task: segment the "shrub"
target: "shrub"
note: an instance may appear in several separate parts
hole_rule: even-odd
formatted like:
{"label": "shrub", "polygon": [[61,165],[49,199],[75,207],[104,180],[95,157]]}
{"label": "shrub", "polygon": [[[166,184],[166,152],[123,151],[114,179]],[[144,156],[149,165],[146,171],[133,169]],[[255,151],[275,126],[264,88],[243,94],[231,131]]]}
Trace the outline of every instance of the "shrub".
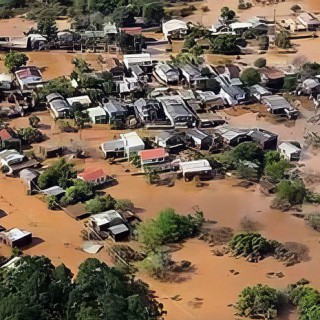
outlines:
{"label": "shrub", "polygon": [[210,11],[209,7],[207,6],[202,6],[201,9],[203,12],[207,12]]}
{"label": "shrub", "polygon": [[288,31],[282,31],[278,33],[275,38],[275,43],[277,47],[284,49],[288,49],[292,47],[292,45],[290,39],[290,35]]}
{"label": "shrub", "polygon": [[261,68],[266,67],[267,61],[265,58],[258,58],[254,63],[254,64],[257,68]]}
{"label": "shrub", "polygon": [[257,227],[257,222],[253,220],[253,219],[248,216],[244,216],[240,221],[240,226],[243,231],[248,232],[252,232],[256,231]]}
{"label": "shrub", "polygon": [[238,163],[242,161],[250,161],[256,163],[260,165],[263,161],[263,151],[256,143],[252,142],[244,142],[242,143],[241,143],[233,149],[230,153],[230,157],[234,162]]}
{"label": "shrub", "polygon": [[276,182],[277,182],[285,178],[289,169],[293,167],[293,166],[288,160],[284,159],[280,159],[278,162],[274,162],[266,165],[265,169],[264,171],[266,176],[268,176],[272,180]]}
{"label": "shrub", "polygon": [[305,198],[306,194],[306,189],[304,184],[302,180],[298,179],[293,179],[295,180],[282,180],[279,184],[277,190],[278,188],[276,195],[278,199],[286,200],[289,204],[293,205],[302,204]]}
{"label": "shrub", "polygon": [[299,5],[295,4],[296,5],[293,5],[290,9],[295,12],[297,12],[301,11],[301,7]]}
{"label": "shrub", "polygon": [[283,295],[278,291],[266,285],[259,284],[252,287],[248,287],[243,290],[239,296],[235,307],[239,315],[244,317],[255,318],[273,319],[277,318],[278,314],[282,307],[284,303]]}
{"label": "shrub", "polygon": [[269,37],[267,35],[263,35],[259,37],[259,46],[260,50],[268,50],[269,46]]}
{"label": "shrub", "polygon": [[289,75],[291,76],[287,76],[284,78],[284,82],[283,89],[290,92],[291,91],[293,91],[297,88],[298,84],[298,79],[296,75]]}
{"label": "shrub", "polygon": [[125,211],[132,211],[134,209],[134,205],[132,201],[128,199],[118,199],[115,204],[115,208],[116,210]]}
{"label": "shrub", "polygon": [[21,140],[23,144],[25,144],[29,145],[33,143],[38,143],[42,141],[43,141],[43,135],[39,129],[31,127],[26,127],[28,128],[22,128],[18,129],[17,134],[18,136]]}
{"label": "shrub", "polygon": [[241,74],[240,78],[242,82],[248,86],[252,86],[261,82],[261,78],[260,74],[256,69],[252,68],[246,68]]}
{"label": "shrub", "polygon": [[85,209],[90,213],[92,214],[96,214],[102,212],[113,209],[115,209],[116,201],[111,195],[106,195],[108,196],[97,196],[94,198],[87,201],[85,205]]}
{"label": "shrub", "polygon": [[60,203],[63,206],[73,205],[79,202],[82,202],[90,199],[94,197],[95,193],[95,192],[93,184],[85,181],[79,180],[74,180],[74,185],[66,189],[66,191],[65,195],[61,198]]}

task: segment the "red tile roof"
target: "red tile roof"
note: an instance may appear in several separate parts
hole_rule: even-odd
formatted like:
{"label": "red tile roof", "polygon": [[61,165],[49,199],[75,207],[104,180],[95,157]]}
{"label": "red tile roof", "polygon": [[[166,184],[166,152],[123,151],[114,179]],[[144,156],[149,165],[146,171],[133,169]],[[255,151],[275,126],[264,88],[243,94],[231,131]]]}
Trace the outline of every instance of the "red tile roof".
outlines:
{"label": "red tile roof", "polygon": [[90,168],[92,169],[87,169],[83,171],[84,172],[78,174],[78,177],[80,177],[86,181],[91,182],[89,181],[94,181],[99,178],[106,176],[106,175],[103,170],[104,169],[98,169]]}
{"label": "red tile roof", "polygon": [[168,156],[168,154],[165,150],[164,148],[157,148],[155,149],[146,150],[140,151],[140,153],[139,154],[142,160],[150,160],[159,158],[163,158]]}
{"label": "red tile roof", "polygon": [[0,130],[0,138],[1,140],[5,140],[13,138],[12,136],[7,129],[4,129]]}

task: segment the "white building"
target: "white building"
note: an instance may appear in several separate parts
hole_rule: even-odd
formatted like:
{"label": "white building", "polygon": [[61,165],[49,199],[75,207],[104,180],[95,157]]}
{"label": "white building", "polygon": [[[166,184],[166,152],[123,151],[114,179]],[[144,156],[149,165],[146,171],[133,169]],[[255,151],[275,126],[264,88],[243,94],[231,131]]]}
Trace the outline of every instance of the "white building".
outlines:
{"label": "white building", "polygon": [[107,114],[104,108],[100,106],[97,107],[89,108],[86,110],[88,113],[88,115],[92,123],[97,124],[106,124],[107,122]]}
{"label": "white building", "polygon": [[168,38],[175,39],[179,39],[184,38],[187,32],[187,23],[181,20],[173,19],[163,23],[162,28],[162,29],[164,36],[165,39],[168,40]]}
{"label": "white building", "polygon": [[298,147],[290,142],[282,142],[278,147],[279,152],[288,160],[291,161],[298,161],[300,160],[301,152],[301,148]]}
{"label": "white building", "polygon": [[85,95],[84,96],[80,96],[68,98],[66,99],[70,106],[71,106],[75,103],[79,103],[85,107],[89,107],[91,103],[89,96]]}
{"label": "white building", "polygon": [[151,55],[148,53],[141,53],[139,54],[129,54],[123,55],[123,62],[126,68],[128,69],[132,66],[134,65],[143,66],[152,66],[152,62]]}
{"label": "white building", "polygon": [[181,172],[182,170],[183,177],[187,180],[193,180],[191,179],[195,176],[206,177],[212,176],[212,168],[209,163],[207,159],[201,159],[203,160],[199,160],[184,162],[180,162],[179,164]]}

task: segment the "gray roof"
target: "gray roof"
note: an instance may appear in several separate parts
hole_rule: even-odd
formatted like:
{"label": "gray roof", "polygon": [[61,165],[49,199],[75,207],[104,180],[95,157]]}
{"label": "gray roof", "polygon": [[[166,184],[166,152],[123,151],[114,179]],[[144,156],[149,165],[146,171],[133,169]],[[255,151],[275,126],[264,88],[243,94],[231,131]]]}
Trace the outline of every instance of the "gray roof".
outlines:
{"label": "gray roof", "polygon": [[277,134],[275,134],[269,131],[261,129],[255,129],[251,131],[247,134],[252,138],[253,141],[258,142],[265,142],[273,139],[278,137]]}
{"label": "gray roof", "polygon": [[60,95],[62,94],[56,93],[52,93],[46,96],[46,98],[47,102],[50,102],[56,99],[62,99],[64,98]]}
{"label": "gray roof", "polygon": [[104,103],[103,107],[108,113],[110,116],[113,113],[125,113],[126,111],[122,105],[120,101],[116,100],[112,100],[108,101],[110,102]]}
{"label": "gray roof", "polygon": [[177,117],[186,116],[193,116],[191,112],[189,111],[185,105],[184,101],[182,99],[179,95],[174,95],[176,96],[170,96],[158,97],[157,99],[167,111],[173,118]]}
{"label": "gray roof", "polygon": [[222,89],[232,97],[234,97],[238,95],[243,95],[245,94],[244,90],[237,86],[229,85],[231,86],[222,86]]}
{"label": "gray roof", "polygon": [[269,91],[265,88],[257,84],[258,85],[254,85],[250,87],[250,93],[252,94],[257,93],[263,95],[270,94],[271,96],[271,92]]}
{"label": "gray roof", "polygon": [[131,65],[130,68],[133,73],[138,76],[140,76],[144,75],[145,72],[142,69],[139,65]]}
{"label": "gray roof", "polygon": [[265,101],[271,109],[275,110],[277,109],[281,109],[283,108],[291,110],[294,109],[291,105],[284,97],[277,95],[272,95],[274,96],[270,96],[264,97],[263,101]]}
{"label": "gray roof", "polygon": [[129,231],[129,230],[125,224],[121,224],[108,228],[109,231],[114,235],[122,234],[123,233]]}
{"label": "gray roof", "polygon": [[107,152],[116,151],[120,151],[124,150],[124,141],[120,139],[115,139],[117,140],[111,140],[106,142],[101,145],[102,151]]}
{"label": "gray roof", "polygon": [[202,76],[200,70],[195,66],[189,64],[185,64],[185,65],[180,66],[180,69],[183,70],[191,76],[194,77],[200,77]]}
{"label": "gray roof", "polygon": [[51,195],[56,196],[62,194],[66,193],[64,192],[66,191],[62,188],[58,186],[54,186],[43,190],[41,190],[41,192],[47,195]]}
{"label": "gray roof", "polygon": [[72,109],[66,101],[62,99],[56,99],[58,100],[54,100],[50,102],[52,108],[54,108],[57,112],[68,109],[70,110]]}
{"label": "gray roof", "polygon": [[202,139],[201,140],[206,138],[210,136],[210,135],[196,128],[192,128],[194,129],[190,129],[186,130],[186,135],[189,137],[193,137],[198,139]]}

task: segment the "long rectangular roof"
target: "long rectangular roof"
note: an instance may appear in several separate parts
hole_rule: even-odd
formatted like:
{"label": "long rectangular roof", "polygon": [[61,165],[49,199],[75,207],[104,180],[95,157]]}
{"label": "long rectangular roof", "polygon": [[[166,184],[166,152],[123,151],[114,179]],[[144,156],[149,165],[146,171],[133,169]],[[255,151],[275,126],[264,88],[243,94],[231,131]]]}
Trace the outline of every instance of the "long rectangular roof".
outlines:
{"label": "long rectangular roof", "polygon": [[157,99],[171,116],[174,117],[193,116],[192,114],[187,108],[184,102],[180,96],[179,95],[176,95],[172,96],[168,96],[158,97]]}
{"label": "long rectangular roof", "polygon": [[184,173],[189,172],[195,172],[212,170],[212,168],[209,163],[208,160],[204,159],[200,160],[198,160],[186,162],[180,162],[180,167]]}
{"label": "long rectangular roof", "polygon": [[116,219],[119,219],[123,220],[122,216],[116,211],[114,210],[110,210],[96,214],[90,216],[89,220],[93,221],[98,227],[103,225],[107,224]]}

